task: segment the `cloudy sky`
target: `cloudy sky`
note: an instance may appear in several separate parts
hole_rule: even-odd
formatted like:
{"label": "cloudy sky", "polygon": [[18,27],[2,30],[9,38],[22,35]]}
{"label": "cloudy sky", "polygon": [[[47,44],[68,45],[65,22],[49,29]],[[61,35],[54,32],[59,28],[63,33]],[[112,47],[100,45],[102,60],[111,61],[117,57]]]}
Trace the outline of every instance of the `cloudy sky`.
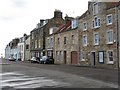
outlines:
{"label": "cloudy sky", "polygon": [[22,37],[24,33],[29,34],[30,34],[30,31],[35,28],[37,23],[39,23],[40,19],[48,19],[52,18],[54,14],[54,10],[57,9],[62,11],[63,13],[63,17],[67,14],[68,16],[72,16],[74,17],[79,16],[84,13],[87,9],[88,5],[88,0],[0,0],[0,55],[5,53],[5,48],[8,43],[13,39],[18,37]]}

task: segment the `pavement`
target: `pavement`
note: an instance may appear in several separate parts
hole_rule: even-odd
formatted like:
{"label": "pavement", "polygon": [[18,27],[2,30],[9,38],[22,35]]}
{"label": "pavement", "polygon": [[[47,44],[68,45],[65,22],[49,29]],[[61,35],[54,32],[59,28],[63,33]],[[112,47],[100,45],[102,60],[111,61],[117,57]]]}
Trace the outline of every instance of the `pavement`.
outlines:
{"label": "pavement", "polygon": [[[98,68],[86,67],[82,67],[71,65],[67,65],[51,64],[43,64],[31,63],[28,61],[15,61],[17,62],[5,60],[0,60],[3,64],[4,63],[2,70],[4,72],[19,71],[25,74],[33,76],[35,76],[35,78],[38,74],[44,76],[44,75],[50,78],[52,78],[59,81],[66,82],[67,86],[68,85],[70,84],[71,86],[68,87],[79,87],[94,88],[100,87],[104,88],[108,87],[109,89],[110,87],[117,88],[118,86],[118,70],[116,69],[104,69]],[[71,84],[75,84],[74,86],[72,85]],[[87,86],[85,85],[86,83],[87,85]],[[30,73],[33,72],[35,73]]]}

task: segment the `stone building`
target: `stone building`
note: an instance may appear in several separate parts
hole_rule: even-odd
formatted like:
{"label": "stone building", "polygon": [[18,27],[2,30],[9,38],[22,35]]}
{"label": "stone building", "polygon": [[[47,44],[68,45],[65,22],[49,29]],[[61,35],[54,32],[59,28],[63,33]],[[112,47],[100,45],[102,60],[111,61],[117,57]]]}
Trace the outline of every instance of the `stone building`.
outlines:
{"label": "stone building", "polygon": [[79,60],[77,59],[79,59],[78,54],[79,56],[78,51],[79,51],[78,47],[79,49],[78,44],[78,28],[77,30],[78,25],[77,18],[73,19],[75,18],[67,17],[65,17],[65,19],[66,23],[60,26],[58,30],[56,30],[58,31],[54,33],[54,41],[55,39],[54,44],[54,53],[55,63],[60,64],[77,64]]}
{"label": "stone building", "polygon": [[79,35],[80,43],[79,47],[80,57],[80,65],[83,66],[91,66],[100,67],[117,68],[118,66],[118,56],[117,51],[118,53],[117,44],[117,9],[117,2],[89,2],[88,5],[88,9],[81,17],[80,15],[79,22]]}
{"label": "stone building", "polygon": [[[40,20],[40,25],[39,23],[35,29],[31,31],[31,33],[30,37],[31,37],[30,41],[31,49],[30,47],[31,51],[30,49],[31,54],[31,58],[33,56],[38,57],[43,56],[49,52],[49,51],[50,50],[45,48],[46,44],[45,40],[46,42],[46,37],[49,36],[50,33],[52,32],[64,22],[64,19],[62,17],[62,12],[58,10],[55,10],[54,13],[54,17],[50,19],[42,20]],[[51,50],[50,51],[51,53]]]}

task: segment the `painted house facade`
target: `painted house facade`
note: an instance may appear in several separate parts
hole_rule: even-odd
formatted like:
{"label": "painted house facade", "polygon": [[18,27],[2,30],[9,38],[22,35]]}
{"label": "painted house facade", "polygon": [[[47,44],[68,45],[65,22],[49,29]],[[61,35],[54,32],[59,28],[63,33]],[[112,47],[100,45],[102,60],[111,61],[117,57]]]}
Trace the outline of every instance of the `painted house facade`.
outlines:
{"label": "painted house facade", "polygon": [[11,57],[17,60],[18,58],[18,50],[17,45],[19,42],[19,38],[17,38],[13,39],[10,43],[10,59]]}
{"label": "painted house facade", "polygon": [[117,2],[89,2],[88,6],[88,10],[79,18],[79,26],[80,32],[79,30],[80,46],[80,65],[83,66],[92,66],[101,67],[116,68],[118,67],[118,63],[117,44],[117,6],[116,8]]}
{"label": "painted house facade", "polygon": [[22,38],[21,36],[19,39],[19,43],[17,45],[18,50],[18,54],[17,58],[18,56],[17,60],[21,60],[22,61],[26,60],[25,56],[27,55],[25,55],[26,51],[26,44],[25,43],[28,37],[25,33]]}
{"label": "painted house facade", "polygon": [[25,45],[25,60],[30,60],[30,35],[28,35],[26,36]]}
{"label": "painted house facade", "polygon": [[5,51],[5,59],[9,59],[10,57],[10,43],[6,46]]}

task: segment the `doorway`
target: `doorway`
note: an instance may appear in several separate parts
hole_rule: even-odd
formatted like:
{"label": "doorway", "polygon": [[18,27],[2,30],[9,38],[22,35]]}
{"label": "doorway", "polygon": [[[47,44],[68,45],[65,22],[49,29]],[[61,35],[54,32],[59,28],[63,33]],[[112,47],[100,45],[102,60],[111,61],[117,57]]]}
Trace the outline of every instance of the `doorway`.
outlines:
{"label": "doorway", "polygon": [[96,56],[95,52],[91,52],[91,60],[92,66],[95,66],[96,62],[95,54]]}
{"label": "doorway", "polygon": [[64,51],[64,64],[66,64],[66,51]]}

